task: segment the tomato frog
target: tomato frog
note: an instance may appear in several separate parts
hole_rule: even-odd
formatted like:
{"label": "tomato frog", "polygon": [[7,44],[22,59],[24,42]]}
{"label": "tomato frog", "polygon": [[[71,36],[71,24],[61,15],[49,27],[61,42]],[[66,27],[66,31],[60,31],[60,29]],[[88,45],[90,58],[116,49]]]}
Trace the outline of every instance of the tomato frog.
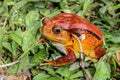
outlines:
{"label": "tomato frog", "polygon": [[55,60],[47,61],[45,62],[47,63],[43,63],[43,65],[47,65],[60,66],[74,62],[79,56],[80,55],[80,51],[82,51],[82,53],[91,58],[99,59],[101,57],[105,54],[105,50],[103,47],[102,49],[103,37],[102,33],[99,28],[92,24],[87,20],[86,19],[75,14],[67,13],[61,13],[52,18],[44,18],[43,21],[43,27],[40,28],[40,31],[42,35],[42,39],[43,38],[47,40],[55,46],[60,52],[65,54],[65,55]]}

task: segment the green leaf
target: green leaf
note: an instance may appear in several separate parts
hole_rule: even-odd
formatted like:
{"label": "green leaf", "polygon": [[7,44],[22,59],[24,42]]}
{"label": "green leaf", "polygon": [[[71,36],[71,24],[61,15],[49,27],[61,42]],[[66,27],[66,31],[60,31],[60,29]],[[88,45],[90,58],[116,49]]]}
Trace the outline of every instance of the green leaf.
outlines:
{"label": "green leaf", "polygon": [[10,51],[12,53],[13,52],[12,49],[11,44],[8,42],[3,42],[3,47]]}
{"label": "green leaf", "polygon": [[18,25],[16,27],[21,25],[21,26],[25,25],[24,22],[25,16],[27,16],[22,13],[23,12],[15,11],[17,12],[13,12],[10,19],[9,18],[10,26]]}
{"label": "green leaf", "polygon": [[44,9],[46,8],[41,8],[40,10],[40,14],[46,17],[49,17],[50,13],[50,10]]}
{"label": "green leaf", "polygon": [[116,36],[118,37],[112,37],[110,40],[114,43],[120,43],[120,36]]}
{"label": "green leaf", "polygon": [[55,9],[53,10],[52,10],[50,15],[47,16],[49,17],[53,17],[61,12],[59,11],[61,10]]}
{"label": "green leaf", "polygon": [[23,35],[22,48],[24,52],[25,52],[35,45],[36,44],[36,40],[34,35],[29,31],[25,31]]}
{"label": "green leaf", "polygon": [[67,3],[68,4],[67,0],[63,0],[60,2],[60,7],[63,9],[69,8],[68,7]]}
{"label": "green leaf", "polygon": [[55,75],[55,72],[52,66],[44,66],[42,67],[41,68],[41,69],[47,71],[49,73],[47,74]]}
{"label": "green leaf", "polygon": [[41,73],[33,77],[33,80],[46,80],[51,76],[44,73]]}
{"label": "green leaf", "polygon": [[111,72],[110,68],[110,64],[107,62],[103,61],[99,61],[96,65],[96,71],[94,75],[93,80],[105,80],[110,79]]}
{"label": "green leaf", "polygon": [[71,73],[68,67],[63,67],[59,68],[56,72],[62,76],[67,77],[69,77]]}
{"label": "green leaf", "polygon": [[71,64],[69,70],[73,71],[80,68],[80,64],[79,66],[80,63],[78,62],[73,62],[75,63]]}
{"label": "green leaf", "polygon": [[35,7],[44,8],[45,8],[46,5],[45,2],[38,2],[40,3],[36,3],[35,6]]}
{"label": "green leaf", "polygon": [[82,71],[78,71],[78,72],[71,75],[70,78],[71,79],[82,77],[83,77],[83,72]]}
{"label": "green leaf", "polygon": [[49,0],[52,2],[60,2],[62,0]]}
{"label": "green leaf", "polygon": [[86,15],[91,8],[90,9],[92,1],[93,0],[84,0],[84,4],[82,14],[82,16]]}
{"label": "green leaf", "polygon": [[0,26],[0,55],[2,52],[2,43],[4,35],[4,28],[3,30]]}
{"label": "green leaf", "polygon": [[4,8],[2,7],[0,7],[0,15],[3,11],[4,13]]}
{"label": "green leaf", "polygon": [[22,7],[27,4],[28,1],[21,0],[23,1],[20,1],[14,5],[10,11],[11,14],[16,11],[20,9]]}
{"label": "green leaf", "polygon": [[17,51],[18,45],[16,42],[12,41],[12,52],[13,50],[12,54],[14,58],[17,57],[18,54],[16,53],[20,51]]}
{"label": "green leaf", "polygon": [[30,11],[26,16],[26,26],[27,24],[26,29],[28,30],[36,27],[34,27],[34,26],[39,17],[39,14],[35,11]]}
{"label": "green leaf", "polygon": [[23,34],[21,30],[19,29],[17,30],[13,33],[10,34],[11,39],[12,39],[17,43],[18,43],[19,46],[22,46],[22,34]]}
{"label": "green leaf", "polygon": [[60,3],[61,11],[65,12],[66,13],[71,13],[70,7],[68,5],[68,1],[66,0],[62,0]]}
{"label": "green leaf", "polygon": [[46,50],[44,49],[42,49],[32,57],[32,62],[36,64],[37,65],[39,65],[41,62],[40,58],[41,58],[45,57],[46,53]]}
{"label": "green leaf", "polygon": [[10,6],[15,4],[15,1],[9,0],[8,0],[7,5]]}
{"label": "green leaf", "polygon": [[60,78],[53,76],[55,77],[50,77],[49,80],[64,80]]}
{"label": "green leaf", "polygon": [[13,74],[18,72],[18,68],[19,64],[16,64],[10,67],[9,68],[8,70],[10,74]]}
{"label": "green leaf", "polygon": [[27,54],[26,56],[22,58],[20,62],[14,65],[9,68],[9,73],[13,74],[14,73],[22,72],[23,69],[28,70],[26,69],[30,68],[29,63],[29,58]]}
{"label": "green leaf", "polygon": [[39,15],[36,11],[30,11],[27,15],[25,20],[26,24],[26,30],[31,32],[31,33],[35,35],[37,31],[40,26],[40,22],[38,21]]}
{"label": "green leaf", "polygon": [[24,68],[24,70],[28,70],[31,66],[29,66],[30,62],[29,64],[29,56],[27,55],[23,57],[20,62],[18,66],[18,70],[17,68],[18,72],[21,72]]}
{"label": "green leaf", "polygon": [[22,42],[22,38],[16,34],[10,34],[11,39],[12,39],[21,46]]}

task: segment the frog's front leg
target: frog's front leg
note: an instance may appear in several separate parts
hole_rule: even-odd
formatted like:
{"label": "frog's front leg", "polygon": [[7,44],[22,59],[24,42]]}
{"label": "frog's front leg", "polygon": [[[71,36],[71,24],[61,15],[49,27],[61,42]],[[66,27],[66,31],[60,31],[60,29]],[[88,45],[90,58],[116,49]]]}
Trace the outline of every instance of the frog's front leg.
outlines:
{"label": "frog's front leg", "polygon": [[70,47],[68,47],[66,48],[67,52],[66,50],[67,54],[55,60],[49,61],[45,61],[46,63],[41,64],[43,65],[49,65],[56,66],[60,66],[74,62],[76,59],[75,53],[74,52],[72,48]]}

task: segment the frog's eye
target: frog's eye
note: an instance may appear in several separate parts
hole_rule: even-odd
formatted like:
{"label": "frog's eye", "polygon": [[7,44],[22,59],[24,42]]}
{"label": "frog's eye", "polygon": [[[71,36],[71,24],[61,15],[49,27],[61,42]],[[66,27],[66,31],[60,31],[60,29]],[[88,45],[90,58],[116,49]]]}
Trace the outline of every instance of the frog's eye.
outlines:
{"label": "frog's eye", "polygon": [[61,33],[62,29],[60,28],[53,28],[53,32],[56,34],[57,34]]}

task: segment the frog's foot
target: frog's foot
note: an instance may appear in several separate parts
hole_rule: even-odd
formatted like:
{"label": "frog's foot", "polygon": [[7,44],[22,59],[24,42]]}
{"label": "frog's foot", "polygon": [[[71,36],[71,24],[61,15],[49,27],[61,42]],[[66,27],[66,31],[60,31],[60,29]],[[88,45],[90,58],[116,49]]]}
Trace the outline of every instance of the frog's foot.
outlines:
{"label": "frog's foot", "polygon": [[94,51],[97,59],[101,58],[106,52],[105,48],[102,48],[102,46],[98,46],[97,49],[96,47]]}
{"label": "frog's foot", "polygon": [[46,44],[48,47],[48,42],[45,38],[41,37],[37,42],[38,44],[42,42]]}
{"label": "frog's foot", "polygon": [[72,48],[68,47],[65,49],[67,50],[67,54],[66,55],[55,60],[50,61],[43,59],[42,60],[46,62],[42,64],[40,65],[46,65],[59,66],[65,65],[73,62],[76,60],[76,57],[74,52]]}
{"label": "frog's foot", "polygon": [[49,62],[49,60],[42,58],[39,59],[45,62]]}
{"label": "frog's foot", "polygon": [[40,60],[41,60],[45,63],[40,64],[40,66],[49,65],[51,65],[51,61],[43,58],[40,58]]}

